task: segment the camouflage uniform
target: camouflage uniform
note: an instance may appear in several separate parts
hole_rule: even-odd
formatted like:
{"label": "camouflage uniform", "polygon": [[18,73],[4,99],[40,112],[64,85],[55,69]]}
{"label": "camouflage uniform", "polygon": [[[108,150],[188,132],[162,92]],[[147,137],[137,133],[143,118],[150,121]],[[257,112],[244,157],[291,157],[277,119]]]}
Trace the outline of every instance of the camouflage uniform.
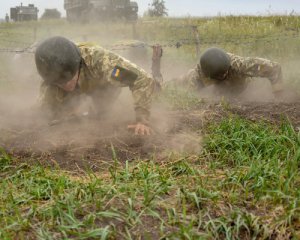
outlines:
{"label": "camouflage uniform", "polygon": [[121,92],[121,87],[129,87],[132,92],[135,108],[137,122],[147,123],[150,115],[150,108],[152,95],[154,88],[154,82],[151,76],[146,73],[145,71],[123,58],[96,45],[90,44],[77,44],[80,50],[82,59],[83,60],[80,69],[80,73],[77,88],[72,92],[67,92],[60,88],[54,85],[49,85],[44,82],[42,83],[40,91],[40,100],[41,105],[47,107],[54,114],[54,118],[65,112],[70,112],[70,108],[74,106],[79,98],[79,95],[85,94],[91,96],[100,112],[108,110],[111,104]]}
{"label": "camouflage uniform", "polygon": [[281,67],[278,63],[270,61],[266,59],[261,58],[241,57],[230,53],[226,53],[230,56],[231,67],[229,69],[226,79],[221,82],[204,76],[204,74],[199,63],[195,68],[190,70],[186,75],[174,81],[178,85],[182,85],[192,89],[201,89],[208,86],[215,84],[219,86],[224,92],[229,92],[235,94],[239,94],[246,88],[250,78],[257,77],[268,78],[272,84],[273,92],[277,92],[282,90],[282,74]]}

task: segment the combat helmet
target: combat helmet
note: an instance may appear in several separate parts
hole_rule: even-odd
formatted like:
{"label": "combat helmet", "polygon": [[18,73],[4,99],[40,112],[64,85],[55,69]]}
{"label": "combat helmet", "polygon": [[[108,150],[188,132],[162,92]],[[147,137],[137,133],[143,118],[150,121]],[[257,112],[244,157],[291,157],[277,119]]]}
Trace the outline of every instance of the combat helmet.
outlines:
{"label": "combat helmet", "polygon": [[230,58],[226,52],[221,49],[217,48],[213,47],[215,48],[210,48],[205,51],[202,55],[200,59],[200,65],[203,72],[206,77],[209,77],[213,79],[219,80],[223,80],[222,77],[229,69],[231,64],[230,62]]}
{"label": "combat helmet", "polygon": [[35,61],[37,69],[39,73],[45,82],[49,84],[63,84],[67,82],[72,79],[78,70],[80,66],[81,60],[81,56],[79,48],[75,44],[69,40],[63,37],[58,36],[56,37],[52,37],[40,43],[37,48],[35,54]]}

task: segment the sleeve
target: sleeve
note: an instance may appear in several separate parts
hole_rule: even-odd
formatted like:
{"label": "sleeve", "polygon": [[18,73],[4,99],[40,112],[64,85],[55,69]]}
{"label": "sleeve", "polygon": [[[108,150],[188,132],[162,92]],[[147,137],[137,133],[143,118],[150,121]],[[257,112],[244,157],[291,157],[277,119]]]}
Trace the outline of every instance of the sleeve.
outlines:
{"label": "sleeve", "polygon": [[115,54],[109,52],[104,55],[103,62],[103,68],[102,70],[105,77],[111,84],[122,87],[129,87],[132,92],[134,103],[136,115],[136,121],[141,122],[147,124],[149,121],[152,98],[155,88],[155,83],[152,77],[143,70],[134,64],[123,58]]}
{"label": "sleeve", "polygon": [[272,85],[273,91],[274,92],[281,91],[283,88],[282,76],[282,72],[280,64],[276,62],[273,62],[269,60],[261,58],[243,58],[240,65],[239,70],[240,71],[244,74],[250,77],[257,77],[268,78]]}

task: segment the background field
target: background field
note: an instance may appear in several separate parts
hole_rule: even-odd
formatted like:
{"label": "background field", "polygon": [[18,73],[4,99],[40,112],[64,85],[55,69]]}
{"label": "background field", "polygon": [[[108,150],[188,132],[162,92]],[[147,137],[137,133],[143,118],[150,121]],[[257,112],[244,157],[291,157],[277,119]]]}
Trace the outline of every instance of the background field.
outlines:
{"label": "background field", "polygon": [[[259,95],[252,95],[251,102],[210,101],[183,89],[167,88],[154,100],[153,121],[155,133],[151,138],[134,138],[124,128],[130,119],[118,117],[130,113],[116,110],[115,117],[107,122],[92,120],[68,123],[51,128],[38,122],[28,111],[36,99],[40,80],[35,72],[33,57],[34,43],[49,36],[62,35],[77,41],[96,42],[131,59],[150,71],[151,63],[151,46],[158,43],[164,46],[162,69],[165,82],[182,74],[197,63],[196,40],[193,29],[198,29],[201,53],[206,47],[217,46],[243,56],[258,56],[281,62],[287,89],[299,91],[300,57],[300,17],[295,16],[271,17],[225,17],[206,19],[187,18],[183,19],[140,19],[133,32],[132,24],[118,23],[101,23],[86,25],[72,25],[64,21],[0,24],[0,144],[1,148],[0,163],[0,239],[7,239],[296,239],[300,238],[300,180],[299,176],[300,146],[300,101],[286,102],[274,102],[268,81],[255,80],[261,87],[253,89]],[[130,102],[120,106],[128,110]]]}

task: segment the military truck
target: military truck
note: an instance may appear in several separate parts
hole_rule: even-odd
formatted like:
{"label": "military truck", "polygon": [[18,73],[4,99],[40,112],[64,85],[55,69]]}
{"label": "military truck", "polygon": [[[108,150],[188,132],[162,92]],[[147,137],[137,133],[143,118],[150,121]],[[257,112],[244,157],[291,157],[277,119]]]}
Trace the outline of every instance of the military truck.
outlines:
{"label": "military truck", "polygon": [[35,4],[29,4],[28,6],[24,6],[21,4],[22,5],[12,8],[10,8],[10,19],[13,21],[34,21],[38,20],[38,8],[33,5]]}
{"label": "military truck", "polygon": [[66,13],[67,19],[71,22],[89,22],[93,20],[107,20],[124,19],[133,21],[137,20],[138,14],[138,6],[137,2],[135,2],[128,0],[64,0],[64,6]]}
{"label": "military truck", "polygon": [[41,19],[60,19],[61,17],[61,13],[55,8],[53,9],[45,9],[45,11],[41,17]]}

